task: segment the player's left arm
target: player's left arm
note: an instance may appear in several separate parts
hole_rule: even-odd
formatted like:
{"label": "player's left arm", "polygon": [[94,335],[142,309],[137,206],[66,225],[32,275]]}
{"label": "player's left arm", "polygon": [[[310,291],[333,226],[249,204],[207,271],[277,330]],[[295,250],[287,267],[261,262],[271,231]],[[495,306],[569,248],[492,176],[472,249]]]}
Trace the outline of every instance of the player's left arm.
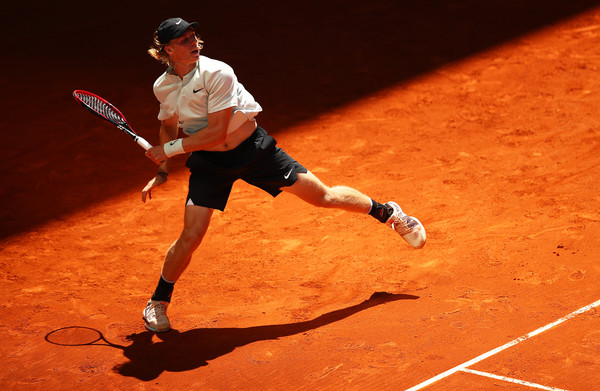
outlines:
{"label": "player's left arm", "polygon": [[208,113],[208,124],[206,127],[192,135],[183,139],[177,139],[164,144],[156,146],[147,151],[146,154],[155,164],[160,164],[168,158],[176,154],[187,153],[207,149],[223,143],[227,136],[227,131],[233,108],[231,107],[212,113]]}
{"label": "player's left arm", "polygon": [[183,147],[186,152],[190,152],[207,149],[223,143],[227,136],[227,131],[232,114],[233,108],[229,108],[208,114],[208,126],[183,140]]}

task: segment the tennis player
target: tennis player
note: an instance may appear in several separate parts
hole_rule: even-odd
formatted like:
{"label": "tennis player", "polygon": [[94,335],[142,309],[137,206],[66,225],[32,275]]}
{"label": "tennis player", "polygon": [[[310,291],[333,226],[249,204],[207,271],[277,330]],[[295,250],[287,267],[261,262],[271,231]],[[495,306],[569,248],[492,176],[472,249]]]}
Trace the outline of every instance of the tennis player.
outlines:
{"label": "tennis player", "polygon": [[[234,181],[240,179],[262,189],[275,197],[282,191],[288,192],[313,205],[326,208],[337,208],[352,212],[369,214],[379,221],[391,227],[414,248],[422,248],[426,240],[425,229],[418,219],[405,214],[396,202],[380,204],[357,190],[343,186],[330,187],[323,184],[318,178],[276,145],[276,140],[257,124],[256,117],[262,108],[238,80],[232,68],[223,62],[200,55],[203,43],[196,34],[197,23],[190,23],[180,18],[171,18],[162,22],[154,33],[154,40],[149,52],[151,56],[165,64],[168,68],[154,83],[153,90],[160,104],[158,118],[161,122],[159,136],[161,144],[148,150],[146,156],[158,165],[158,172],[142,191],[142,201],[150,198],[153,189],[167,181],[169,158],[178,154],[191,153],[185,165],[190,169],[189,190],[186,201],[182,233],[168,250],[163,263],[161,277],[154,293],[143,312],[146,329],[155,332],[170,331],[170,322],[166,315],[175,283],[186,269],[194,252],[200,244],[207,230],[214,210],[224,211]],[[186,137],[179,138],[180,128]]]}

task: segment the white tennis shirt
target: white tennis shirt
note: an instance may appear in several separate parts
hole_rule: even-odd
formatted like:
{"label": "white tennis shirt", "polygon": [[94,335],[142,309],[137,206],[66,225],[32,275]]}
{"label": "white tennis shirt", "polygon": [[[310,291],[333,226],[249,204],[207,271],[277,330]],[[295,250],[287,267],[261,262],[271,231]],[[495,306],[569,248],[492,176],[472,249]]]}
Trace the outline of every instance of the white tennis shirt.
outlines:
{"label": "white tennis shirt", "polygon": [[231,133],[244,123],[248,119],[252,120],[263,109],[237,79],[232,68],[226,63],[203,56],[200,56],[197,66],[182,78],[167,71],[156,80],[153,87],[154,94],[160,103],[159,120],[164,120],[177,115],[180,127],[186,135],[191,135],[204,128],[208,125],[208,114],[232,107],[233,111],[227,132]]}

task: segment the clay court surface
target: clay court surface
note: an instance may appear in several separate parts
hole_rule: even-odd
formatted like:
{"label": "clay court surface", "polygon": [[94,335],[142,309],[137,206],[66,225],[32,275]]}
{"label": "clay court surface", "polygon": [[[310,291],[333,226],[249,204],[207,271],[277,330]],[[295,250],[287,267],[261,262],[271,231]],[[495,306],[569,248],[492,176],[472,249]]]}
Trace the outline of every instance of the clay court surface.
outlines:
{"label": "clay court surface", "polygon": [[[592,1],[550,2],[410,1],[388,1],[234,4],[205,6],[198,2],[106,8],[83,11],[80,4],[10,6],[9,14],[28,15],[28,24],[8,20],[2,40],[2,163],[0,247],[0,388],[19,390],[406,390],[584,308],[565,321],[421,388],[428,390],[600,390],[600,308],[600,239],[600,9]],[[158,142],[157,105],[150,86],[163,69],[145,53],[152,31],[161,20],[175,15],[200,22],[207,56],[227,61],[265,110],[257,119],[286,150],[329,185],[349,185],[382,202],[394,200],[424,223],[429,239],[423,250],[412,250],[399,236],[370,217],[311,207],[287,194],[276,198],[238,181],[225,213],[215,213],[208,235],[176,287],[169,314],[174,330],[157,336],[145,330],[140,314],[157,283],[164,253],[180,232],[188,178],[184,155],[173,159],[168,183],[155,191],[152,201],[142,204],[140,191],[156,170],[141,148],[116,129],[83,110],[69,95],[75,89],[86,89],[107,98],[124,112],[135,129],[152,143]],[[47,341],[72,325],[62,342],[72,344],[97,329],[108,342],[64,347]]]}

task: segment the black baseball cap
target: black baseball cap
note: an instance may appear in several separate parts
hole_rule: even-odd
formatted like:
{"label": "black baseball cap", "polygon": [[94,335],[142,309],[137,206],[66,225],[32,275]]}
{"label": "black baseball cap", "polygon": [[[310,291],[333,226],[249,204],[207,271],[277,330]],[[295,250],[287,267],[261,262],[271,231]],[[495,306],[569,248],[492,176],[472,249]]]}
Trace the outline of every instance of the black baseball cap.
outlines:
{"label": "black baseball cap", "polygon": [[189,23],[181,18],[169,18],[169,19],[162,21],[157,30],[157,37],[159,42],[164,45],[168,44],[170,40],[180,37],[188,28],[192,27],[196,28],[199,24],[196,22]]}

